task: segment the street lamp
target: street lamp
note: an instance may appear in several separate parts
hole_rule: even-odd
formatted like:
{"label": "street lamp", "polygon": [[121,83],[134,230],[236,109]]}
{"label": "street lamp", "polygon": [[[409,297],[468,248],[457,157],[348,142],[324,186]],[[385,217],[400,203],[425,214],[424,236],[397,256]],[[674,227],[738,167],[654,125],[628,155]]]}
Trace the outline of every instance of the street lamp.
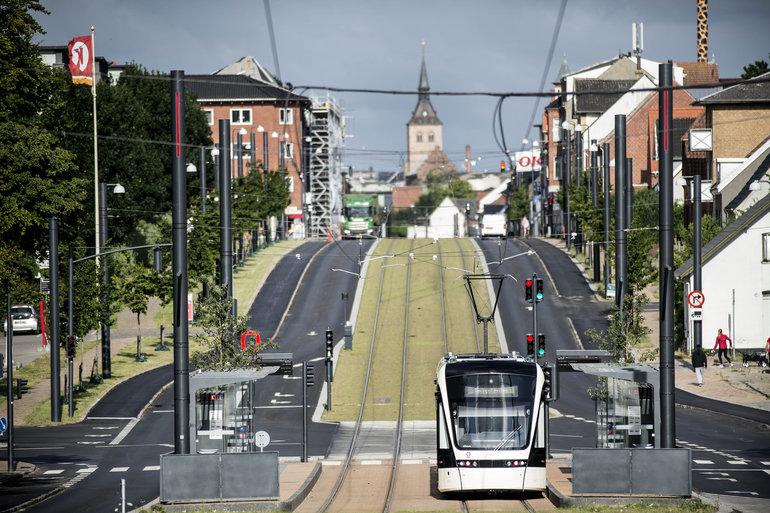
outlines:
{"label": "street lamp", "polygon": [[220,166],[219,157],[220,151],[215,145],[210,151],[210,153],[214,162],[214,169],[215,177],[214,181],[215,185],[215,188],[218,192],[219,188]]}
{"label": "street lamp", "polygon": [[242,137],[248,133],[245,128],[241,127],[237,132],[236,143],[236,147],[237,151],[236,155],[237,163],[237,177],[239,178],[243,177],[243,144]]}
{"label": "street lamp", "polygon": [[186,167],[186,172],[189,173],[193,173],[197,172],[197,167],[192,163],[188,163]]}
{"label": "street lamp", "polygon": [[[110,335],[109,318],[110,314],[109,301],[109,274],[107,258],[103,258],[101,264],[102,276],[101,299],[103,311],[102,312],[102,319],[100,320],[102,345],[102,374],[105,379],[111,377]],[[100,196],[99,200],[100,214],[100,239],[104,249],[108,237],[107,214],[108,210],[107,205],[107,188],[112,186],[114,194],[123,194],[126,192],[124,187],[119,183],[113,184],[102,182],[99,185]]]}

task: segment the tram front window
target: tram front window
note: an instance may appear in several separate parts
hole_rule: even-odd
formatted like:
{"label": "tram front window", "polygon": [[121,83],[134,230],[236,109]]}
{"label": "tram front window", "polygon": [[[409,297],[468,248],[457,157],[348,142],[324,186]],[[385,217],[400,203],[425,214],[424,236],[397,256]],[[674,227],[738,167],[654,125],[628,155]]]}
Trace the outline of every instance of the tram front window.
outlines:
{"label": "tram front window", "polygon": [[458,449],[495,450],[508,450],[525,448],[528,444],[535,388],[535,377],[509,373],[486,373],[455,376],[447,379],[448,398]]}

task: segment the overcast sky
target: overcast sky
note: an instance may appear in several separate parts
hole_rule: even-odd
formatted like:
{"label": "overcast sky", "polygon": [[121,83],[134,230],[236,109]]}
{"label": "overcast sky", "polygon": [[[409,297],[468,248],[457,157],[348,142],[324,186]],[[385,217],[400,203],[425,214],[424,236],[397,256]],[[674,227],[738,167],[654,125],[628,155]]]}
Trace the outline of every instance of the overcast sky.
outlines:
{"label": "overcast sky", "polygon": [[[486,90],[531,91],[538,88],[558,10],[560,0],[423,0],[375,1],[361,0],[271,0],[282,79],[296,84],[401,89],[417,89],[421,40],[427,40],[427,65],[432,90]],[[152,70],[184,69],[186,73],[209,73],[246,55],[252,55],[269,69],[274,70],[263,0],[52,0],[43,2],[52,14],[39,18],[47,34],[42,37],[42,45],[64,45],[74,36],[87,34],[91,25],[96,25],[96,53],[116,62],[135,61]],[[564,54],[573,70],[630,50],[631,22],[641,21],[645,24],[644,57],[655,60],[695,60],[696,0],[569,0],[547,81],[554,80]],[[338,93],[337,97],[349,117],[348,162],[358,168],[371,166],[383,170],[394,170],[400,163],[398,152],[406,152],[405,126],[417,98]],[[770,50],[770,0],[710,0],[710,54],[715,54],[721,77],[737,77],[746,63],[768,58]],[[500,159],[491,133],[492,99],[439,97],[432,100],[444,125],[445,152],[455,161],[463,160],[465,144],[471,144],[475,156],[483,155],[479,168],[495,168]],[[518,146],[528,123],[534,99],[508,99],[505,105],[505,127],[510,146]],[[368,154],[362,150],[390,150],[392,154]]]}

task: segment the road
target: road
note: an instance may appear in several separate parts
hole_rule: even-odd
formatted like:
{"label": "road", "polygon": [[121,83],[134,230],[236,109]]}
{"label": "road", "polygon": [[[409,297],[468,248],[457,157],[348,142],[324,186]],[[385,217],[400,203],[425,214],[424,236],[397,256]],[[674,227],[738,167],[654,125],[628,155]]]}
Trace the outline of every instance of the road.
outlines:
{"label": "road", "polygon": [[[546,334],[547,360],[553,361],[557,349],[597,348],[585,333],[588,328],[606,329],[609,305],[595,299],[582,274],[563,251],[544,241],[510,239],[506,241],[483,240],[480,245],[488,261],[500,261],[500,254],[508,256],[534,249],[538,256],[523,256],[507,260],[498,266],[490,264],[490,271],[509,274],[519,279],[518,283],[507,280],[500,295],[499,312],[510,349],[526,354],[526,334],[532,332],[532,314],[524,300],[523,279],[535,273],[544,278],[546,297],[538,306],[539,332]],[[735,496],[770,498],[770,413],[712,400],[677,390],[676,427],[678,445],[692,450],[694,488],[707,493]],[[553,406],[564,416],[552,421],[552,452],[565,452],[574,447],[592,447],[596,442],[595,405],[585,391],[594,383],[593,378],[579,373],[561,373],[560,399]]]}
{"label": "road", "polygon": [[[127,481],[127,500],[137,507],[159,496],[159,457],[173,449],[173,390],[169,388],[152,400],[155,395],[174,378],[170,365],[146,373],[120,384],[95,406],[85,421],[77,424],[42,428],[18,428],[16,434],[17,458],[37,465],[41,472],[17,486],[5,487],[0,495],[0,511],[46,493],[56,495],[27,510],[35,512],[96,512],[111,511],[118,505],[121,477]],[[345,303],[340,300],[340,291],[353,292],[357,283],[354,275],[330,272],[331,267],[353,270],[357,269],[358,242],[344,240],[340,245],[308,242],[282,259],[272,272],[249,310],[253,317],[252,327],[258,327],[269,337],[275,336],[279,344],[278,352],[295,352],[295,361],[320,357],[324,350],[323,333],[327,326],[342,326],[346,317]],[[301,455],[300,409],[296,405],[300,381],[291,377],[267,377],[259,399],[264,422],[261,428],[273,433],[273,439],[286,440],[267,447],[279,451],[282,458]],[[329,424],[311,424],[309,454],[326,455],[336,426]],[[290,404],[272,409],[271,401],[276,393],[293,394]],[[317,401],[320,385],[309,390],[311,406]],[[270,331],[277,328],[293,296],[293,302],[277,334]],[[364,251],[372,244],[365,241]],[[308,336],[314,330],[318,336]],[[309,264],[301,283],[300,278]]]}
{"label": "road", "polygon": [[[51,354],[47,347],[41,344],[41,335],[37,335],[28,333],[14,333],[13,338],[13,358],[16,366],[22,365],[26,365],[41,356]],[[5,333],[3,333],[3,347],[5,347]],[[2,351],[5,355],[5,350]]]}

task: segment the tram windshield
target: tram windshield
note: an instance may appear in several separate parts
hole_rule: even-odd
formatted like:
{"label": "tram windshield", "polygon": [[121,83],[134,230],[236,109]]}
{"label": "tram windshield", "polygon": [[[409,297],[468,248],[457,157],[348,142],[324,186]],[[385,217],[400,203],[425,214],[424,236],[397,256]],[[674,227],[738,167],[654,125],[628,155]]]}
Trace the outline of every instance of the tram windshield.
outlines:
{"label": "tram windshield", "polygon": [[447,379],[447,387],[450,410],[458,448],[463,449],[490,450],[508,450],[525,448],[528,444],[536,382],[535,377],[511,373],[480,373],[455,376]]}

